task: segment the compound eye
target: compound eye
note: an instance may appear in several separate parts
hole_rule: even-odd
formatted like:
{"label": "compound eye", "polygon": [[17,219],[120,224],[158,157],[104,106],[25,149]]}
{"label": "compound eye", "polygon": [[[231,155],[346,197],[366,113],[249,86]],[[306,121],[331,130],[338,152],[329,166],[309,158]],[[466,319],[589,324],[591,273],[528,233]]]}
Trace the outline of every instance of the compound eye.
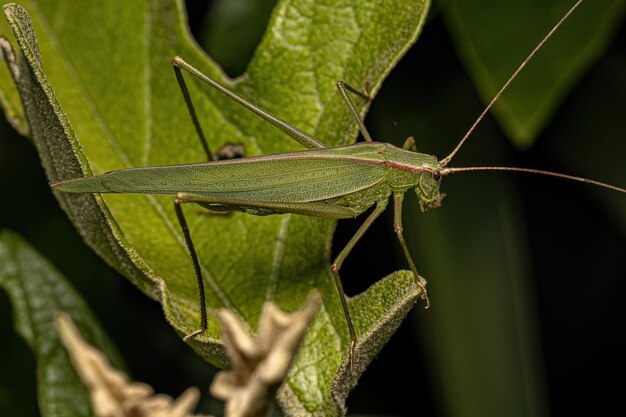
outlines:
{"label": "compound eye", "polygon": [[437,170],[436,170],[432,172],[432,176],[434,180],[438,181],[441,177],[441,172]]}

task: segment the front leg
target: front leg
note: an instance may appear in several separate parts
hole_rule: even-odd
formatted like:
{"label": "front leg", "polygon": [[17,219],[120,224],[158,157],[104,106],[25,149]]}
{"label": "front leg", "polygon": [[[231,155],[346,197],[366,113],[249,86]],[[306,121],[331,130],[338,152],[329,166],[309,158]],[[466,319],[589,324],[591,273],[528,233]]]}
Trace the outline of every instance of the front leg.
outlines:
{"label": "front leg", "polygon": [[426,302],[425,308],[430,308],[430,303],[425,286],[425,280],[418,273],[409,251],[403,235],[402,214],[402,206],[404,195],[403,193],[398,193],[394,195],[394,230],[400,243],[411,270],[413,272],[416,284],[420,288],[421,296]]}

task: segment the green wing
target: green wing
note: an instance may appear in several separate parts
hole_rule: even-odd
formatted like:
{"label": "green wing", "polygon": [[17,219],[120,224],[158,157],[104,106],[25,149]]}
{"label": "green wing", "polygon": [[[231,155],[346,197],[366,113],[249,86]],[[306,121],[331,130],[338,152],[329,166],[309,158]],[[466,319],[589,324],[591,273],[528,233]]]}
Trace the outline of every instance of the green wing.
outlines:
{"label": "green wing", "polygon": [[195,195],[242,201],[288,202],[310,202],[330,199],[365,189],[385,179],[386,169],[381,157],[384,144],[364,144],[344,147],[327,148],[249,158],[195,164],[123,169],[95,176],[62,182],[53,185],[55,189],[66,192],[127,193],[174,195],[179,192],[191,193]]}

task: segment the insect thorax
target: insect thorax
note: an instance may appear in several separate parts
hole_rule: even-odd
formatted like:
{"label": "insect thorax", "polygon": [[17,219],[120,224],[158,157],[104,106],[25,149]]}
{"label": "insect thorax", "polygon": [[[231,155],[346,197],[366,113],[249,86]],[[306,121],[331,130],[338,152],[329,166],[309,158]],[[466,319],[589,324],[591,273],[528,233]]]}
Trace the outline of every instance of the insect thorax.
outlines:
{"label": "insect thorax", "polygon": [[342,206],[349,207],[355,210],[355,215],[360,214],[378,202],[386,201],[391,194],[392,190],[387,181],[383,181],[366,189],[335,198],[327,201],[328,203]]}
{"label": "insect thorax", "polygon": [[396,149],[392,157],[392,161],[396,164],[395,169],[389,172],[388,179],[394,192],[405,192],[410,188],[414,188],[422,211],[439,206],[442,198],[440,191],[440,187],[441,177],[440,173],[442,168],[437,158],[432,155]]}

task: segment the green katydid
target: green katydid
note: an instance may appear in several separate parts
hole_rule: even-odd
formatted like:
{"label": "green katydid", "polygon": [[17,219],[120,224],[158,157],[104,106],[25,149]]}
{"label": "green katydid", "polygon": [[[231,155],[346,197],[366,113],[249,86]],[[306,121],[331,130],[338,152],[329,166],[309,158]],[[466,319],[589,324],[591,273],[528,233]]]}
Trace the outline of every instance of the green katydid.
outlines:
{"label": "green katydid", "polygon": [[[587,179],[540,170],[510,167],[467,167],[451,168],[447,166],[493,105],[526,64],[583,0],[579,0],[543,39],[505,84],[451,153],[441,160],[431,155],[416,152],[410,137],[402,149],[389,144],[373,142],[348,93],[370,100],[367,91],[360,91],[339,80],[337,84],[340,94],[357,121],[365,143],[327,148],[315,138],[284,121],[268,113],[222,86],[179,57],[173,58],[174,70],[193,123],[209,160],[205,163],[124,169],[90,177],[76,179],[53,184],[56,190],[69,192],[162,194],[174,196],[174,206],[192,261],[199,289],[201,318],[200,328],[184,337],[188,339],[206,331],[207,317],[202,274],[194,246],[181,205],[185,203],[195,203],[214,211],[241,211],[255,215],[290,213],[338,219],[354,217],[376,206],[332,264],[331,268],[351,338],[350,357],[352,361],[356,337],[339,275],[341,265],[352,249],[378,216],[385,210],[391,195],[394,200],[394,228],[416,282],[428,307],[428,299],[424,284],[410,255],[404,239],[402,227],[402,204],[405,193],[410,189],[415,189],[422,211],[440,205],[443,195],[439,190],[442,177],[455,172],[492,170],[525,172],[553,176],[593,184],[626,193],[626,189]],[[181,71],[185,71],[231,98],[278,128],[307,148],[307,150],[249,158],[215,161],[205,138]]]}

